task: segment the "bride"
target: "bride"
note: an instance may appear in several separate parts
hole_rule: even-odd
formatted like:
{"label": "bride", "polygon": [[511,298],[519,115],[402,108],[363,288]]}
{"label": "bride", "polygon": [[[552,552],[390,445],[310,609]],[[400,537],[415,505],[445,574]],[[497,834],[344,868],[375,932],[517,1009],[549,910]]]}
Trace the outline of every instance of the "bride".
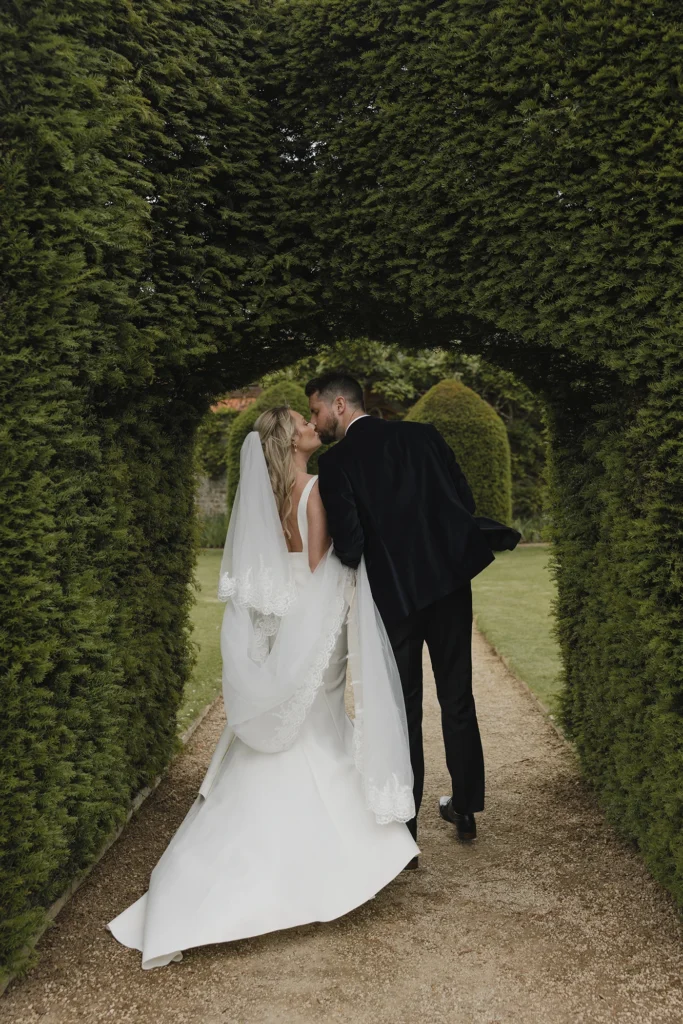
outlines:
{"label": "bride", "polygon": [[[332,551],[316,477],[307,474],[307,460],[321,443],[313,426],[294,410],[280,406],[263,412],[242,446],[238,489],[225,544],[218,595],[227,602],[222,626],[223,692],[227,721],[197,797],[151,875],[148,891],[106,926],[120,943],[142,951],[142,968],[149,969],[182,959],[182,949],[234,940],[341,916],[375,896],[420,852],[404,823],[414,816],[413,785],[403,698],[395,661],[369,588],[363,560],[357,572],[342,565]],[[355,716],[353,724],[344,709],[347,656],[353,685]]]}

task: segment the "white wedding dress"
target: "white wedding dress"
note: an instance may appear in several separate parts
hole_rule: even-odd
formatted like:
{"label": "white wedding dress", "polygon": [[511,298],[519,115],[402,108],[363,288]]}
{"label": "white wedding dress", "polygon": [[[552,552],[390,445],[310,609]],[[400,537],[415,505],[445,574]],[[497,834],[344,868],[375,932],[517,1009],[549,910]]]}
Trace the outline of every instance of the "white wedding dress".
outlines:
{"label": "white wedding dress", "polygon": [[[353,758],[354,727],[344,709],[347,654],[346,625],[339,634],[320,687],[292,746],[274,753],[257,751],[231,732],[225,753],[217,749],[209,782],[197,798],[152,873],[148,892],[106,926],[120,943],[142,951],[142,968],[149,969],[182,959],[182,949],[229,941],[310,923],[334,920],[367,901],[399,874],[419,850],[402,820],[379,824],[366,802],[360,773]],[[297,511],[304,551],[288,555],[297,589],[308,587],[313,577],[308,565],[306,504],[315,478],[304,489]]]}

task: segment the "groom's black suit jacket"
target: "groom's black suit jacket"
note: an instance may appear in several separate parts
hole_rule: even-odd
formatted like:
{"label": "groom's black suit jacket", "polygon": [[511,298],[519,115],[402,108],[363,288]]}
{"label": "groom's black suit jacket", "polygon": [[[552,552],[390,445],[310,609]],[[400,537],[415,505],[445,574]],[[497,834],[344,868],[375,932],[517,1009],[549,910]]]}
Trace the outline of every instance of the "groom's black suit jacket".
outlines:
{"label": "groom's black suit jacket", "polygon": [[343,563],[356,568],[364,552],[372,594],[385,623],[395,623],[457,589],[483,570],[494,559],[489,541],[473,516],[475,505],[470,487],[451,449],[434,426],[410,422],[389,422],[368,416],[350,423],[346,436],[319,458],[319,487],[336,553]]}

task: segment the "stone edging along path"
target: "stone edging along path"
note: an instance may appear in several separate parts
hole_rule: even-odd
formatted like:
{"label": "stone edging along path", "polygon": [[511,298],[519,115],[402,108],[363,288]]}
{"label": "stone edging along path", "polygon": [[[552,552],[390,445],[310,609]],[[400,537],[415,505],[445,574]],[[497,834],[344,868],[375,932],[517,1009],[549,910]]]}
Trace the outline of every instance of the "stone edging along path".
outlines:
{"label": "stone edging along path", "polygon": [[[515,682],[528,696],[555,731],[560,739],[564,741],[570,750],[574,751],[573,745],[558,724],[555,716],[540,699],[528,683],[517,674],[506,657],[500,653],[486,636],[483,631],[478,629],[476,614],[474,620],[474,629],[478,634],[482,642],[488,649],[491,656],[498,659]],[[536,546],[547,546],[540,543]]]}
{"label": "stone edging along path", "polygon": [[575,755],[482,637],[476,632],[473,645],[475,689],[487,763],[487,810],[479,816],[479,840],[462,847],[436,810],[439,795],[448,792],[438,709],[429,664],[425,659],[425,744],[427,776],[420,826],[421,866],[418,872],[404,872],[372,900],[340,920],[186,952],[184,962],[156,971],[142,972],[139,953],[119,946],[103,925],[145,890],[149,874],[195,796],[224,721],[220,702],[213,707],[185,750],[41,940],[41,962],[25,978],[12,983],[0,1005],[0,1024],[74,1024],[116,1020],[117,1024],[332,1024],[665,1024],[679,1024],[683,1016],[683,933],[675,908],[632,850],[615,838],[578,773]]}

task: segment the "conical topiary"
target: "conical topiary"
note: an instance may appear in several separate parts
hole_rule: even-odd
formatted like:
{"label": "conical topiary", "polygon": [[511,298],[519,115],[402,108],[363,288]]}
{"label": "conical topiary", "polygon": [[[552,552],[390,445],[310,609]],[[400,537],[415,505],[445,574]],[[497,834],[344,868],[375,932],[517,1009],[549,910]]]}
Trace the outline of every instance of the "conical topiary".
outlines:
{"label": "conical topiary", "polygon": [[476,514],[488,516],[506,524],[511,522],[511,471],[510,448],[506,428],[503,421],[493,408],[473,390],[454,379],[446,379],[432,387],[407,413],[405,420],[433,424],[448,442],[469,482],[476,504]]}

